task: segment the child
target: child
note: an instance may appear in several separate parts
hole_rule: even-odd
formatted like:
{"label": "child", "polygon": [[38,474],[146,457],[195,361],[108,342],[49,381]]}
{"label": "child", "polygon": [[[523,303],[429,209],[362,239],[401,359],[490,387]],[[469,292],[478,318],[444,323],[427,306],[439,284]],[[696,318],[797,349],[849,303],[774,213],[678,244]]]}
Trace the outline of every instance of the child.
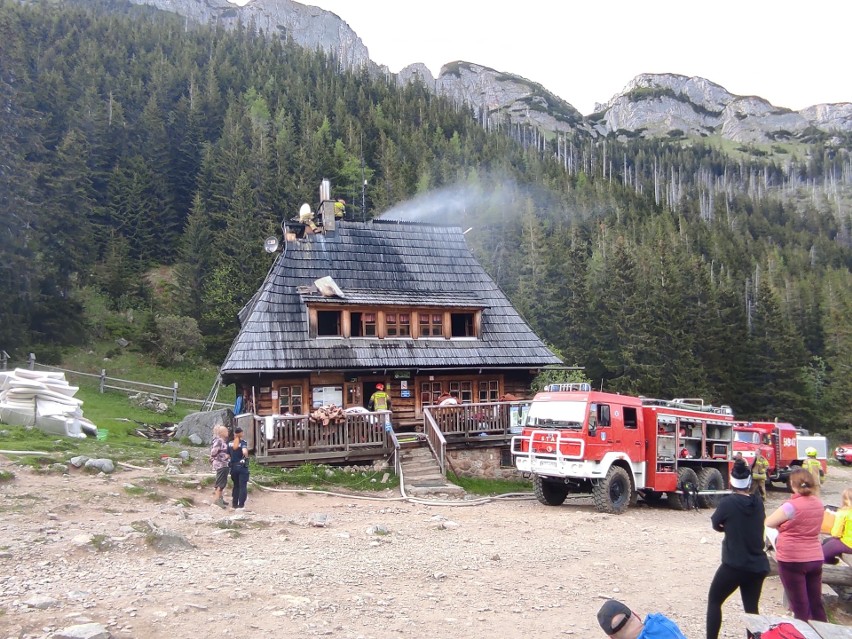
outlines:
{"label": "child", "polygon": [[836,512],[834,522],[831,531],[831,536],[823,544],[824,564],[837,564],[841,554],[852,553],[852,488],[848,488],[843,491],[841,508]]}
{"label": "child", "polygon": [[227,484],[229,459],[230,457],[226,440],[228,433],[228,429],[224,426],[220,424],[213,427],[213,439],[210,452],[210,459],[212,467],[216,474],[214,490],[214,504],[226,509],[226,504],[223,498],[223,492]]}

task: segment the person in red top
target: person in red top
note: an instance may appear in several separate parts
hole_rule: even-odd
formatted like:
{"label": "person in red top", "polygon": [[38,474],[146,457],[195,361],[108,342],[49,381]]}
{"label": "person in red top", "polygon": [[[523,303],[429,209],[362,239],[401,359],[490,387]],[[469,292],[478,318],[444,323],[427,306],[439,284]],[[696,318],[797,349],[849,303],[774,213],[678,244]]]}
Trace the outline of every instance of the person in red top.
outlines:
{"label": "person in red top", "polygon": [[824,557],[819,537],[824,514],[824,505],[816,495],[817,485],[811,473],[803,469],[799,469],[790,474],[789,483],[794,496],[766,518],[765,527],[779,530],[776,545],[776,557],[779,575],[794,615],[797,619],[827,621],[822,599],[821,582]]}

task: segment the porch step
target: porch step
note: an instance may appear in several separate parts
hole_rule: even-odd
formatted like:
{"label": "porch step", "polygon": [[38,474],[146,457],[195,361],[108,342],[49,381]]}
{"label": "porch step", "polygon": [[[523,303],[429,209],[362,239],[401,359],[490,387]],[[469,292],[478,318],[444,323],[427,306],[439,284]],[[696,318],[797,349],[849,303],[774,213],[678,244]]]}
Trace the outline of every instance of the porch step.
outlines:
{"label": "porch step", "polygon": [[462,488],[447,481],[441,472],[437,461],[424,441],[418,447],[405,449],[401,456],[401,463],[406,493],[412,496],[426,497],[430,496],[451,497],[463,497],[466,493]]}

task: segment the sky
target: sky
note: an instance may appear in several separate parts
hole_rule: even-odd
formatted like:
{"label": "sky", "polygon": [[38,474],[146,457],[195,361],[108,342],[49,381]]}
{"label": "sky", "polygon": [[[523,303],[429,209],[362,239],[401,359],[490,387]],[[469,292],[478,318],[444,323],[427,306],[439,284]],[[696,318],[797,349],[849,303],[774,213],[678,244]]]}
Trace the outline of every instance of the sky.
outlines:
{"label": "sky", "polygon": [[640,73],[671,73],[708,78],[736,95],[757,95],[777,106],[798,110],[810,105],[833,102],[852,102],[849,38],[852,21],[852,3],[848,0],[811,0],[801,3],[760,0],[717,0],[711,4],[694,0],[526,0],[504,3],[493,0],[430,0],[418,4],[404,0],[319,0],[307,3],[332,12],[348,23],[366,45],[373,61],[397,72],[409,64],[422,61],[436,77],[444,64],[458,60],[476,63],[537,82],[588,116],[597,102],[605,103]]}

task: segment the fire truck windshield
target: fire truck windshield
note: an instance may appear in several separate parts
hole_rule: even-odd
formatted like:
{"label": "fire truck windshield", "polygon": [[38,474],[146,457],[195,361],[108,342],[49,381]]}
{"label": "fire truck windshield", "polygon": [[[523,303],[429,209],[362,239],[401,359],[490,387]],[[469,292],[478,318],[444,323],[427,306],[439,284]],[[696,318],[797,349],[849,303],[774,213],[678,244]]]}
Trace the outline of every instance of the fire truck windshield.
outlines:
{"label": "fire truck windshield", "polygon": [[734,437],[736,441],[756,444],[760,444],[760,434],[756,432],[734,430]]}
{"label": "fire truck windshield", "polygon": [[535,402],[531,405],[524,425],[528,427],[581,429],[588,409],[587,403],[579,401],[554,401],[550,402]]}

